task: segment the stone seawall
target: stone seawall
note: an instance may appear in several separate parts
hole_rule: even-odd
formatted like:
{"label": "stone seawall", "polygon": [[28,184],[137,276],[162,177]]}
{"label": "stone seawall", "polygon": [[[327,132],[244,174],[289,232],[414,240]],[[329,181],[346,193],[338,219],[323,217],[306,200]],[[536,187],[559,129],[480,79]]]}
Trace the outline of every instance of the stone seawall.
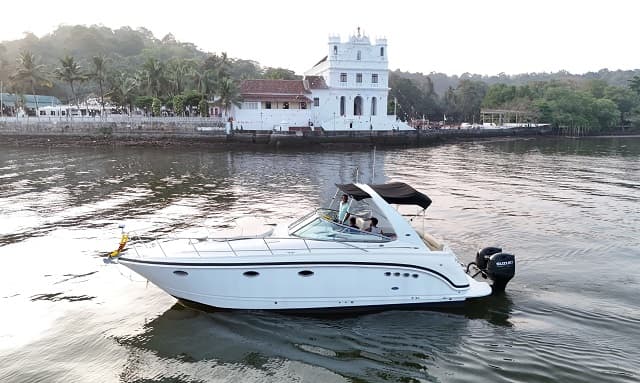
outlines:
{"label": "stone seawall", "polygon": [[377,131],[315,132],[247,132],[231,131],[230,133],[216,121],[173,121],[134,119],[119,121],[84,120],[80,121],[71,120],[7,119],[0,120],[0,141],[16,144],[37,144],[41,143],[67,145],[163,145],[184,144],[203,145],[295,147],[308,146],[312,147],[339,146],[416,146],[451,140],[514,136],[526,136],[550,134],[551,130],[538,128],[435,130],[375,132]]}

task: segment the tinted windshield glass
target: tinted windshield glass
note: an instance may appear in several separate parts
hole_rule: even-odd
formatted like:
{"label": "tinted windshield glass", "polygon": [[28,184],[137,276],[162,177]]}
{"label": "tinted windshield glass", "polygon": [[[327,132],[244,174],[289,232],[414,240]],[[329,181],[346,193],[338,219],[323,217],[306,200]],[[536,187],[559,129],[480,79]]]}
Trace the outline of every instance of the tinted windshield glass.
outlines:
{"label": "tinted windshield glass", "polygon": [[317,217],[316,219],[311,221],[306,225],[294,232],[293,235],[307,239],[322,240],[360,242],[388,242],[390,239],[383,236],[374,234],[356,229],[343,225],[337,223],[322,217]]}

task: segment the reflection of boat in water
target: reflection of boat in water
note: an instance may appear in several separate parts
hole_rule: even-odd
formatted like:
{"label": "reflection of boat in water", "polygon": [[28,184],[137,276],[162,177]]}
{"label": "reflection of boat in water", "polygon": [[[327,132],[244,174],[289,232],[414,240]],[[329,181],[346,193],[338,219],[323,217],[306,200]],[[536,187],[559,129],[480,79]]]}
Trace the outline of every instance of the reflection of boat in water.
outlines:
{"label": "reflection of boat in water", "polygon": [[[484,281],[477,281],[468,274],[471,265],[465,269],[449,247],[440,243],[426,233],[418,233],[391,204],[421,206],[422,214],[431,203],[429,197],[402,183],[378,185],[354,184],[338,185],[339,190],[351,197],[355,204],[349,207],[361,229],[372,216],[378,218],[381,235],[345,225],[337,220],[337,210],[319,209],[287,225],[277,225],[261,235],[219,239],[209,238],[188,238],[164,239],[134,246],[125,253],[116,252],[117,262],[128,267],[178,299],[224,309],[254,309],[296,311],[331,311],[368,310],[460,304],[469,299],[491,295],[492,287]],[[515,271],[515,257],[496,248],[487,248],[477,255],[475,264],[478,272],[493,279],[493,290],[503,290]]]}

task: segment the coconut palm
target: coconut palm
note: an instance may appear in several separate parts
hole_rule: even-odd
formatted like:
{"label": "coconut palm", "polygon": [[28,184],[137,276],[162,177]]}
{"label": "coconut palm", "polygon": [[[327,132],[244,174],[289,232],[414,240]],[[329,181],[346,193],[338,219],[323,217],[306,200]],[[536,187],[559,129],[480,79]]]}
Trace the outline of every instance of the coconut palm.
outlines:
{"label": "coconut palm", "polygon": [[92,57],[93,68],[89,75],[91,79],[92,79],[98,84],[99,88],[101,104],[101,115],[104,115],[104,91],[103,86],[106,80],[106,64],[105,66],[106,58],[102,55]]}
{"label": "coconut palm", "polygon": [[240,93],[233,80],[229,78],[223,78],[220,82],[218,88],[219,101],[220,105],[224,108],[225,112],[225,116],[228,115],[228,109],[233,105],[239,106],[241,101]]}
{"label": "coconut palm", "polygon": [[195,66],[193,60],[175,59],[170,61],[168,67],[169,81],[172,87],[172,91],[174,95],[181,94],[184,89],[184,82],[186,78],[190,75]]}
{"label": "coconut palm", "polygon": [[156,59],[151,57],[143,64],[142,69],[143,85],[148,93],[148,94],[154,97],[158,97],[159,95],[165,87],[166,82],[165,71],[165,64]]}
{"label": "coconut palm", "polygon": [[54,72],[57,78],[68,83],[71,89],[73,99],[78,105],[78,101],[75,92],[74,83],[84,81],[87,79],[87,76],[83,73],[82,68],[75,60],[72,56],[67,55],[64,57],[59,59],[61,66],[55,69]]}
{"label": "coconut palm", "polygon": [[43,85],[49,87],[51,86],[51,82],[47,78],[46,70],[44,64],[38,64],[35,56],[29,51],[22,51],[16,60],[17,64],[15,73],[10,77],[12,81],[23,84],[26,83],[30,85],[31,91],[35,98],[36,110],[39,108],[37,96],[35,92],[35,85]]}
{"label": "coconut palm", "polygon": [[110,93],[110,98],[115,102],[121,106],[128,106],[130,113],[133,101],[136,94],[136,90],[139,84],[136,79],[125,74],[121,73],[115,77],[112,81]]}

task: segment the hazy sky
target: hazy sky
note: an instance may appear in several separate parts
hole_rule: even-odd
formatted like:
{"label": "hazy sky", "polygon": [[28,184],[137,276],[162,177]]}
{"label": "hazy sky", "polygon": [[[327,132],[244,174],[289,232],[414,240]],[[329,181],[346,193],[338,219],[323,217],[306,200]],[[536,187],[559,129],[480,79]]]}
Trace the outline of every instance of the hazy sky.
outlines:
{"label": "hazy sky", "polygon": [[359,26],[372,38],[384,36],[388,39],[390,69],[428,73],[434,71],[450,74],[473,73],[487,74],[556,71],[564,69],[576,74],[607,68],[611,70],[640,68],[640,24],[637,20],[640,9],[640,3],[634,0],[580,1],[556,0],[507,0],[359,1],[334,0],[298,1],[149,1],[122,0],[94,1],[61,0],[53,1],[30,0],[26,2],[4,0],[0,9],[0,41],[21,38],[26,30],[41,36],[51,32],[60,24],[100,24],[114,29],[122,26],[145,27],[161,38],[168,33],[173,33],[177,40],[191,43],[208,52],[226,52],[232,57],[257,60],[261,65],[286,67],[302,73],[326,54],[328,34],[340,34],[344,39]]}

